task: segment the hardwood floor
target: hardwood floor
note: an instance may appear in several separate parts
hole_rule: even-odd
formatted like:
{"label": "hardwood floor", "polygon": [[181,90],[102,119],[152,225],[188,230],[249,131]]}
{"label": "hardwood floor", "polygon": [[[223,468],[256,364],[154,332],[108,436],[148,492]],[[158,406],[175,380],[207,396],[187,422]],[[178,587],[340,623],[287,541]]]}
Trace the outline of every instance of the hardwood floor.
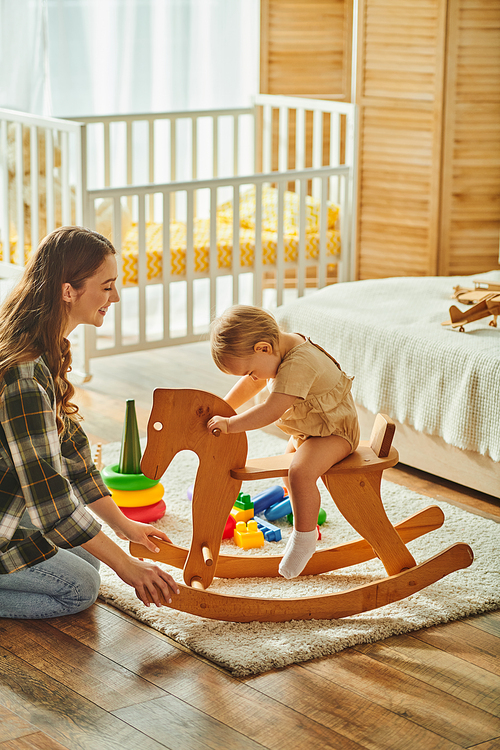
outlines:
{"label": "hardwood floor", "polygon": [[[490,613],[353,648],[333,656],[242,679],[235,678],[166,637],[101,602],[79,615],[43,621],[0,620],[0,750],[159,750],[166,747],[175,750],[243,750],[261,748],[272,750],[354,750],[364,748],[372,750],[498,750],[500,746],[500,611]],[[86,420],[84,424],[92,441],[120,441],[126,398],[135,398],[140,433],[144,435],[154,387],[200,387],[223,396],[235,379],[218,372],[210,359],[206,342],[187,346],[93,361],[93,381],[77,389],[76,399]],[[398,465],[386,477],[428,496],[447,500],[476,513],[500,520],[499,501]]]}

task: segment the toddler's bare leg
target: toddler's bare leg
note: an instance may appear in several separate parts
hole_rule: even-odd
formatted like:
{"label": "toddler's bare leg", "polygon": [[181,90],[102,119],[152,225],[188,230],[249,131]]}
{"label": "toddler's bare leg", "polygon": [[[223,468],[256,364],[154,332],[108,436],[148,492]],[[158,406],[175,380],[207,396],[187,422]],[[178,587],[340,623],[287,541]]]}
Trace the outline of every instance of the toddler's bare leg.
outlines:
{"label": "toddler's bare leg", "polygon": [[[292,437],[290,437],[287,443],[287,445],[285,450],[285,454],[293,453],[297,452]],[[289,483],[288,476],[286,476],[281,478],[283,486],[287,492],[289,488]]]}
{"label": "toddler's bare leg", "polygon": [[287,579],[298,576],[314,553],[316,546],[316,529],[320,504],[320,494],[316,482],[331,466],[345,458],[351,451],[350,445],[344,438],[337,436],[308,438],[298,449],[289,469],[288,484],[294,516],[294,529],[286,547],[284,555],[279,567],[280,574]]}

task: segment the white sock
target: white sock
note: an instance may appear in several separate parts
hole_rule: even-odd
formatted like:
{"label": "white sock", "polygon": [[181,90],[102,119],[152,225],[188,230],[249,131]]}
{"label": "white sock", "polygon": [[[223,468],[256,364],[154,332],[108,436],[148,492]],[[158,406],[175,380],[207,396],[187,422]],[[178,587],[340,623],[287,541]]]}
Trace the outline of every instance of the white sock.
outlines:
{"label": "white sock", "polygon": [[294,529],[287,543],[283,557],[279,566],[279,574],[288,579],[298,576],[303,570],[315,551],[317,538],[317,529],[307,532],[301,532]]}

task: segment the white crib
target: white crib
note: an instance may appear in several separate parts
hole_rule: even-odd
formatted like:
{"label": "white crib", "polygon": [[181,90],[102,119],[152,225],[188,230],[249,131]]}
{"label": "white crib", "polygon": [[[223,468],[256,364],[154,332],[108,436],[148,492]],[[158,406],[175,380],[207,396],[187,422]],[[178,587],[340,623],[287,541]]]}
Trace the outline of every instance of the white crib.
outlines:
{"label": "white crib", "polygon": [[265,306],[280,305],[291,287],[299,297],[309,288],[321,288],[334,279],[344,281],[354,279],[354,264],[357,115],[355,105],[312,99],[259,95],[251,108],[78,118],[74,120],[38,117],[0,109],[0,279],[19,275],[31,250],[45,234],[60,225],[75,224],[91,227],[109,236],[118,251],[119,285],[122,298],[101,330],[86,326],[76,346],[79,358],[78,368],[88,377],[91,358],[196,341],[206,336],[210,319],[228,304],[242,302]]}

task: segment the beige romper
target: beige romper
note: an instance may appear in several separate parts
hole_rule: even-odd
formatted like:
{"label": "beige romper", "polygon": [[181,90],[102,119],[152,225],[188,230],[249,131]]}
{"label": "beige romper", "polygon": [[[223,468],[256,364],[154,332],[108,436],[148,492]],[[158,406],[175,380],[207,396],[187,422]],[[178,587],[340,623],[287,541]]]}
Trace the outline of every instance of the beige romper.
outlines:
{"label": "beige romper", "polygon": [[348,441],[353,452],[358,447],[360,434],[358,418],[351,391],[352,379],[343,372],[338,364],[325,350],[308,339],[290,350],[283,359],[274,379],[268,380],[268,390],[275,392],[296,396],[297,400],[281,417],[277,422],[278,427],[284,432],[292,436],[296,448],[309,437],[339,435]]}

